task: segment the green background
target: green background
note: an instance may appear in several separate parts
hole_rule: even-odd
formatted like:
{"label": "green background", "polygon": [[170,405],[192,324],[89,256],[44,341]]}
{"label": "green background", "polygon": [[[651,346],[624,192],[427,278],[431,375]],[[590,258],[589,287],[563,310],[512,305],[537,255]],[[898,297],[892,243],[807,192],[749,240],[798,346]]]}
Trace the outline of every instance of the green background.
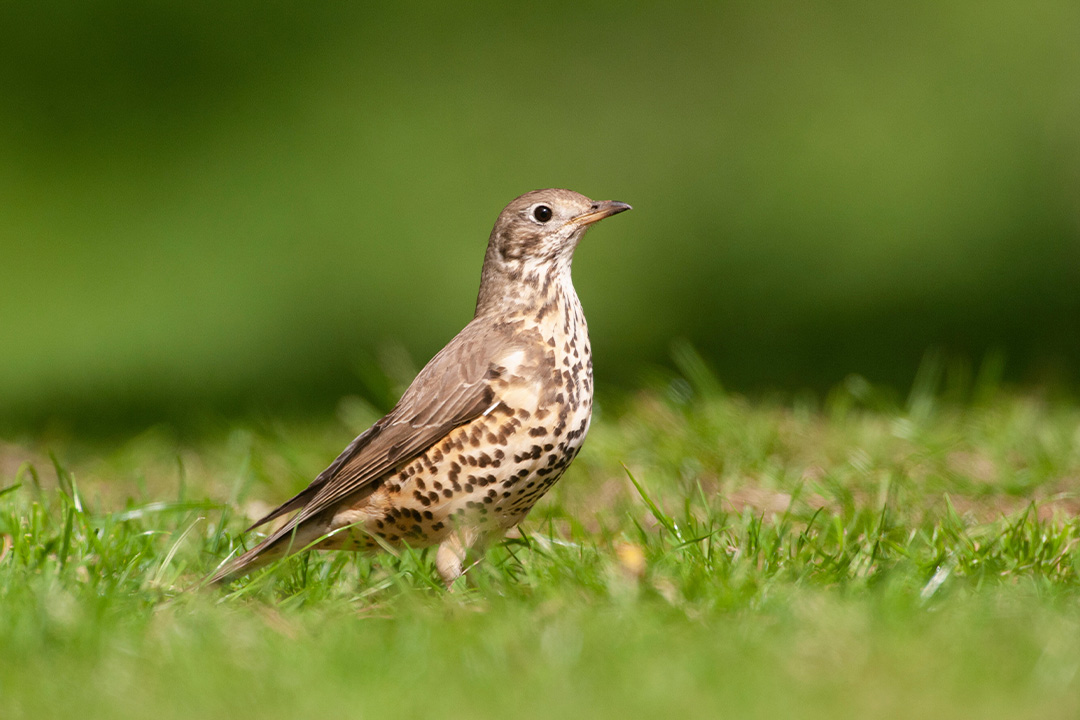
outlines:
{"label": "green background", "polygon": [[407,356],[417,368],[470,318],[486,236],[502,205],[523,191],[553,185],[632,203],[636,210],[594,228],[578,252],[574,278],[590,319],[600,390],[639,383],[644,369],[666,361],[673,338],[686,338],[705,355],[726,385],[743,390],[823,388],[855,372],[905,389],[928,347],[977,365],[999,353],[1011,380],[1069,386],[1080,364],[1080,5],[1066,0],[801,4],[767,1],[705,4],[446,4],[133,2],[3,4],[0,16],[0,424],[18,427],[47,422],[172,420],[187,412],[298,408],[322,412],[344,394],[373,392],[366,368]]}

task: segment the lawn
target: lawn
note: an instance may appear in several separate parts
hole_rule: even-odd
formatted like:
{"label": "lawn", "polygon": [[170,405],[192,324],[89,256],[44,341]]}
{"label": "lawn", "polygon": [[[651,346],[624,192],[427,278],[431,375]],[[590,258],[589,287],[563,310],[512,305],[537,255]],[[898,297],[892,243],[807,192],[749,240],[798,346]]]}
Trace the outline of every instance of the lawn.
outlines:
{"label": "lawn", "polygon": [[514,537],[492,551],[452,593],[442,590],[429,553],[368,556],[307,554],[220,590],[198,589],[200,579],[243,542],[243,522],[305,483],[377,414],[359,399],[343,399],[334,418],[239,422],[181,435],[158,427],[110,444],[53,434],[7,439],[0,453],[0,718],[456,717],[1064,717],[1080,713],[1080,522],[1080,406],[1070,401],[983,385],[952,398],[924,376],[907,398],[897,398],[853,377],[823,398],[749,399],[727,394],[687,355],[681,377],[602,404],[582,456]]}

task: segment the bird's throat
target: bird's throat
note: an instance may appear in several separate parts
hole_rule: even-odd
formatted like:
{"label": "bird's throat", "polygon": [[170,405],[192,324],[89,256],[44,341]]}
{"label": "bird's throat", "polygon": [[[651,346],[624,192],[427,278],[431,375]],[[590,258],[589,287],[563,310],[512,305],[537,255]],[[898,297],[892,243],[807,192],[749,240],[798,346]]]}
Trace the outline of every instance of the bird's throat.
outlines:
{"label": "bird's throat", "polygon": [[502,314],[545,315],[558,307],[562,311],[578,309],[580,305],[572,281],[569,261],[563,262],[556,261],[543,263],[527,263],[504,266],[485,263],[476,307],[475,318],[496,312]]}

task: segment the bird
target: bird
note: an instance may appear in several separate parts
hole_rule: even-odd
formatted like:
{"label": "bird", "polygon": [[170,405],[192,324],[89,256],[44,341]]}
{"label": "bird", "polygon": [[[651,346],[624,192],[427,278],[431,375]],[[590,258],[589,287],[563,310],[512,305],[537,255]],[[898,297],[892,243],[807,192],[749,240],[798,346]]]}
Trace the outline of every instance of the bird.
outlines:
{"label": "bird", "polygon": [[288,521],[248,551],[222,564],[208,581],[215,584],[234,580],[280,558],[309,549],[373,551],[436,546],[435,568],[448,588],[463,574],[469,554],[479,555],[521,521],[575,459],[589,430],[593,401],[593,365],[586,319],[571,279],[572,256],[585,233],[597,221],[633,208],[622,201],[595,201],[566,188],[529,191],[510,202],[500,213],[487,242],[474,317],[419,373],[391,411],[358,436],[306,488],[252,524],[245,533],[292,513]]}

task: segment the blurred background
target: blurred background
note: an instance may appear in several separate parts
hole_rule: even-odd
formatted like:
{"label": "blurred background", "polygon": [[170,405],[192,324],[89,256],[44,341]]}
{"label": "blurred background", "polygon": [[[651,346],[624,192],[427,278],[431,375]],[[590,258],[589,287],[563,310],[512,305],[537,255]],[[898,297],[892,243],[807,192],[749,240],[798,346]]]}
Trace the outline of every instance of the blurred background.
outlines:
{"label": "blurred background", "polygon": [[205,412],[225,414],[267,410],[326,413],[343,394],[379,394],[374,372],[388,353],[420,366],[470,319],[487,235],[502,205],[525,190],[556,185],[633,204],[636,210],[595,227],[577,253],[574,278],[591,324],[599,391],[615,393],[670,362],[672,342],[683,339],[700,352],[726,387],[745,392],[823,390],[853,373],[903,390],[930,348],[976,375],[989,357],[1017,384],[1074,388],[1080,364],[1080,5],[1070,0],[963,0],[673,3],[413,4],[103,0],[0,5],[0,428],[20,430],[52,424],[135,425]]}

